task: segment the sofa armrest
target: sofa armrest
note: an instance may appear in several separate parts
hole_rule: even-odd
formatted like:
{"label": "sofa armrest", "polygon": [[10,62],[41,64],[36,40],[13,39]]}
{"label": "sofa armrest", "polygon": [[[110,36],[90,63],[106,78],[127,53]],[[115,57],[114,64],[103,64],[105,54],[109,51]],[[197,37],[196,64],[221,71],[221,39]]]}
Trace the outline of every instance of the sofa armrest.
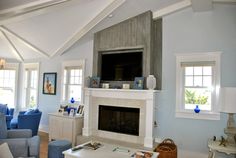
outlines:
{"label": "sofa armrest", "polygon": [[28,144],[27,139],[23,138],[18,138],[16,139],[0,139],[0,144],[4,143],[5,142],[7,143],[14,158],[15,157],[27,157],[28,155]]}
{"label": "sofa armrest", "polygon": [[7,138],[28,138],[32,137],[32,130],[28,129],[13,129],[15,130],[11,129],[13,130],[8,130],[7,133]]}
{"label": "sofa armrest", "polygon": [[29,151],[29,156],[32,156],[37,158],[41,157],[39,156],[40,154],[40,137],[38,136],[33,136],[32,138],[28,139]]}

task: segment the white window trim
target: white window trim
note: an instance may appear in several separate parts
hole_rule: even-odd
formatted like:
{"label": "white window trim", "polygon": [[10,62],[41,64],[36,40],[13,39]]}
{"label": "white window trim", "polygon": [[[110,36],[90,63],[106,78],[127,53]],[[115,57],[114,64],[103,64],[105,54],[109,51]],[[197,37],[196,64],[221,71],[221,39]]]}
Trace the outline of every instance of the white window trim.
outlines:
{"label": "white window trim", "polygon": [[[37,89],[36,88],[37,94],[36,106],[38,109],[39,103],[38,105],[39,101],[39,79],[40,75],[39,77],[40,73],[39,70],[40,64],[38,63],[24,63],[23,66],[23,72],[25,72],[25,69],[37,69],[38,73],[38,76]],[[22,102],[26,103],[24,102],[26,102],[25,99],[26,94],[25,93],[22,97],[24,96],[24,98],[22,98]],[[25,79],[25,73],[23,73],[23,82]],[[26,105],[23,107],[19,107],[22,109],[27,108]],[[23,85],[22,90],[25,88],[25,85]],[[24,81],[23,83],[25,83]]]}
{"label": "white window trim", "polygon": [[61,83],[61,103],[65,103],[65,101],[63,99],[63,92],[64,76],[64,69],[67,67],[81,67],[82,69],[82,90],[81,103],[84,103],[84,91],[83,93],[84,85],[85,69],[85,59],[81,60],[72,60],[64,61],[62,64],[62,71],[61,69],[62,73],[61,71],[62,76]]}
{"label": "white window trim", "polygon": [[[176,54],[176,117],[179,118],[188,118],[197,119],[216,120],[220,120],[219,106],[220,96],[219,89],[220,91],[220,77],[221,73],[220,66],[220,62],[221,52],[208,52],[204,53],[180,53]],[[205,111],[201,111],[201,112],[197,114],[192,111],[183,109],[183,89],[184,85],[183,80],[183,72],[181,66],[181,62],[200,62],[202,61],[215,61],[215,71],[214,69],[215,86],[216,87],[212,93],[213,93],[212,104],[212,111],[209,112]]]}

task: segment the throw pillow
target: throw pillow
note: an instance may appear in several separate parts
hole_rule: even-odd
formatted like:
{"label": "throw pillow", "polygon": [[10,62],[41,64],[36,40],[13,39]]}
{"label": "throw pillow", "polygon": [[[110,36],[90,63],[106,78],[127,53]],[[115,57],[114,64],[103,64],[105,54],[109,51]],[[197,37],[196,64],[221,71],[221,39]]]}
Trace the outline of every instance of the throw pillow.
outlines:
{"label": "throw pillow", "polygon": [[24,114],[25,115],[34,114],[39,112],[39,110],[37,109],[31,109],[27,110]]}
{"label": "throw pillow", "polygon": [[0,129],[0,139],[4,139],[7,138],[7,130],[6,121],[5,114],[0,113],[0,126],[1,124]]}
{"label": "throw pillow", "polygon": [[0,104],[0,113],[7,114],[7,104]]}
{"label": "throw pillow", "polygon": [[13,158],[12,153],[10,151],[9,147],[7,143],[4,143],[0,145],[0,157],[3,158]]}

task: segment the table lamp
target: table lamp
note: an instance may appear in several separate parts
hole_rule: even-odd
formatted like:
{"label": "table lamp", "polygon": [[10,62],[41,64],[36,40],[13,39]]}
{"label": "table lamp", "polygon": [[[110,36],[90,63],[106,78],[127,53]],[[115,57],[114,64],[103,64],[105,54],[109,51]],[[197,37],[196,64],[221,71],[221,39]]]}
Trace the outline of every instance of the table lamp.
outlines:
{"label": "table lamp", "polygon": [[227,126],[224,130],[224,132],[227,136],[227,145],[232,146],[236,146],[236,128],[233,114],[236,113],[236,87],[224,87],[223,89],[222,87],[222,92],[223,96],[222,99],[222,103],[221,112],[228,113],[228,117]]}

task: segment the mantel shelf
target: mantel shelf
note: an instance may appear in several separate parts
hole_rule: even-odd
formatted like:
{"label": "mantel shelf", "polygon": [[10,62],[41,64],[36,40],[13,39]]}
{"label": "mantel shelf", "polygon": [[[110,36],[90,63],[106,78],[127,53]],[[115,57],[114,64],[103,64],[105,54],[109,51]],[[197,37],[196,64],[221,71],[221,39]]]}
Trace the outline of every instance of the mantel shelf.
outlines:
{"label": "mantel shelf", "polygon": [[152,92],[153,93],[157,93],[161,91],[159,90],[155,90],[141,89],[142,90],[138,89],[116,89],[108,88],[110,89],[102,88],[84,88],[85,90],[96,91],[107,91],[122,92],[138,92],[145,93],[149,92],[148,93]]}
{"label": "mantel shelf", "polygon": [[114,98],[131,99],[142,100],[153,99],[153,98],[156,94],[160,92],[159,90],[146,90],[128,89],[114,89],[96,88],[85,88],[85,96],[101,97],[110,98]]}

